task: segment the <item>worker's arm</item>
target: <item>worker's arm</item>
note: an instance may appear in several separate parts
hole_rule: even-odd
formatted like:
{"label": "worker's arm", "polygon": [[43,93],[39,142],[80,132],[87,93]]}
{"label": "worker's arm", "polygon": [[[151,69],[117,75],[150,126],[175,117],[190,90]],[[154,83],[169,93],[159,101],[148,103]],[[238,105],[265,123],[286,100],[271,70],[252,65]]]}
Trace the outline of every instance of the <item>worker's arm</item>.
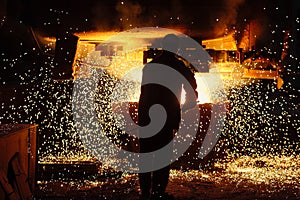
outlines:
{"label": "worker's arm", "polygon": [[187,69],[184,75],[187,80],[189,85],[184,84],[183,87],[186,93],[185,98],[185,102],[183,105],[182,110],[183,112],[188,110],[194,108],[197,104],[198,93],[196,89],[197,89],[197,85],[196,80],[194,74],[195,73],[192,73],[190,69],[186,68]]}

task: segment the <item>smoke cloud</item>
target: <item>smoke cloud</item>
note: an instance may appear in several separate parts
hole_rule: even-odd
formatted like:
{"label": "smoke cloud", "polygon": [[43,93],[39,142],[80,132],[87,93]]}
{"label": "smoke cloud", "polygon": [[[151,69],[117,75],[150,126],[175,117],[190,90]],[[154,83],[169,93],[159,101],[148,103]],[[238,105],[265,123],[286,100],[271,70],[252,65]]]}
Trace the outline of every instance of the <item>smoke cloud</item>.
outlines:
{"label": "smoke cloud", "polygon": [[231,27],[237,23],[237,20],[239,8],[245,1],[246,0],[224,0],[224,9],[219,12],[216,19],[214,19],[215,21],[214,32],[216,36],[221,36],[223,35],[231,29]]}
{"label": "smoke cloud", "polygon": [[139,4],[128,1],[124,2],[125,1],[121,1],[117,3],[116,8],[119,14],[119,19],[118,19],[121,29],[127,29],[135,27],[139,25],[140,23],[140,15],[142,11],[142,7]]}

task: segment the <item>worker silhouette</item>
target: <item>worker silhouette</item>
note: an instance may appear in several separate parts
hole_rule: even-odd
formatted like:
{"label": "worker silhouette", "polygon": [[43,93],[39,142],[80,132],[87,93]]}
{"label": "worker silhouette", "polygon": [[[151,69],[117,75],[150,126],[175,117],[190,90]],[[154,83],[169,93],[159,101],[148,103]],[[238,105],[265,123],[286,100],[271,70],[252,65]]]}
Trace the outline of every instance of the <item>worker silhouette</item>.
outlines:
{"label": "worker silhouette", "polygon": [[[139,101],[138,112],[139,126],[141,127],[140,131],[146,131],[142,128],[150,125],[156,118],[160,117],[160,113],[148,114],[152,106],[160,105],[165,109],[166,119],[162,128],[156,133],[148,132],[139,134],[149,135],[149,137],[140,138],[140,153],[146,153],[153,152],[164,147],[171,142],[176,132],[179,128],[181,117],[181,110],[187,110],[195,107],[197,96],[196,87],[197,87],[195,78],[193,73],[176,54],[179,50],[180,38],[173,34],[167,34],[162,40],[162,47],[163,49],[159,56],[158,56],[144,66],[143,70],[141,92]],[[149,199],[153,200],[158,199],[175,199],[172,195],[166,193],[166,188],[168,183],[170,168],[170,164],[163,168],[149,172],[139,173],[139,178],[141,193],[141,199]],[[164,157],[172,158],[173,148],[167,148],[164,152]],[[139,161],[143,164],[142,162],[146,162],[151,164],[162,161],[153,153],[152,161]],[[180,102],[182,91],[183,87],[186,93],[185,102],[182,107]],[[177,76],[171,72],[175,70],[181,76]],[[166,85],[158,84],[162,82],[166,82]],[[149,83],[150,78],[153,83]],[[186,84],[190,84],[189,88]]]}

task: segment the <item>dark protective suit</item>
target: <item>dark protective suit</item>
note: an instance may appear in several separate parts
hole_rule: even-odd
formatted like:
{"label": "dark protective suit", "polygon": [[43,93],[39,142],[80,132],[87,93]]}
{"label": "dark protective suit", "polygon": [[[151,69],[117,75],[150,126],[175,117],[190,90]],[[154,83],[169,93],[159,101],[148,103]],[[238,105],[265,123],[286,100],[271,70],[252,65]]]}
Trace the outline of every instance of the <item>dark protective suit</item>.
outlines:
{"label": "dark protective suit", "polygon": [[[181,116],[180,98],[181,100],[182,86],[186,92],[186,101],[182,108],[192,108],[197,105],[195,97],[197,97],[196,86],[197,88],[196,81],[192,72],[177,56],[172,53],[164,50],[161,55],[144,66],[143,71],[141,93],[139,101],[138,113],[139,125],[144,127],[150,123],[149,112],[150,107],[155,104],[159,104],[163,106],[167,113],[167,119],[165,124],[161,131],[152,137],[146,138],[140,138],[140,152],[142,153],[155,151],[167,145],[173,138],[174,130],[178,130]],[[170,166],[153,172],[139,174],[140,182],[140,186],[142,191],[142,195],[145,194],[150,193],[152,182],[152,193],[156,194],[164,193],[168,183]],[[142,85],[150,76],[158,76],[170,80],[174,89],[175,87],[175,94],[167,88],[158,84],[150,84]],[[151,68],[158,67],[160,66],[152,63],[162,64],[177,70],[182,75],[181,78],[173,77],[169,74],[156,74],[151,71]],[[186,79],[192,87],[190,90],[183,84],[183,79]],[[161,162],[154,158],[152,162]],[[171,157],[173,149],[169,149]]]}

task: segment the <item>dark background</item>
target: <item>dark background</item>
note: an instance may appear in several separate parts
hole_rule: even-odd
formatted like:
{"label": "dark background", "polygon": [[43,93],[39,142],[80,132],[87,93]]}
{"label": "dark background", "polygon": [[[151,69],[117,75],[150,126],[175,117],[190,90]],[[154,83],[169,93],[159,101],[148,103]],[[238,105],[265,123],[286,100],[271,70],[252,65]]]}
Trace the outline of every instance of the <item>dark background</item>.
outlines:
{"label": "dark background", "polygon": [[[217,35],[224,34],[225,27],[230,30],[234,27],[242,30],[242,26],[248,21],[255,19],[259,19],[266,29],[275,25],[282,26],[288,26],[286,18],[299,1],[293,0],[286,1],[280,0],[214,0],[206,1],[184,0],[185,1],[177,0],[170,1],[162,0],[140,1],[134,0],[126,1],[108,0],[104,1],[92,0],[81,1],[61,0],[44,1],[32,0],[0,0],[0,16],[18,14],[21,19],[32,26],[43,30],[48,34],[53,34],[58,31],[79,31],[96,30],[100,31],[111,30],[117,30],[137,27],[152,26],[157,26],[180,27],[192,34],[197,34],[212,38]],[[220,28],[224,31],[215,31]],[[8,6],[8,10],[4,9]]]}

